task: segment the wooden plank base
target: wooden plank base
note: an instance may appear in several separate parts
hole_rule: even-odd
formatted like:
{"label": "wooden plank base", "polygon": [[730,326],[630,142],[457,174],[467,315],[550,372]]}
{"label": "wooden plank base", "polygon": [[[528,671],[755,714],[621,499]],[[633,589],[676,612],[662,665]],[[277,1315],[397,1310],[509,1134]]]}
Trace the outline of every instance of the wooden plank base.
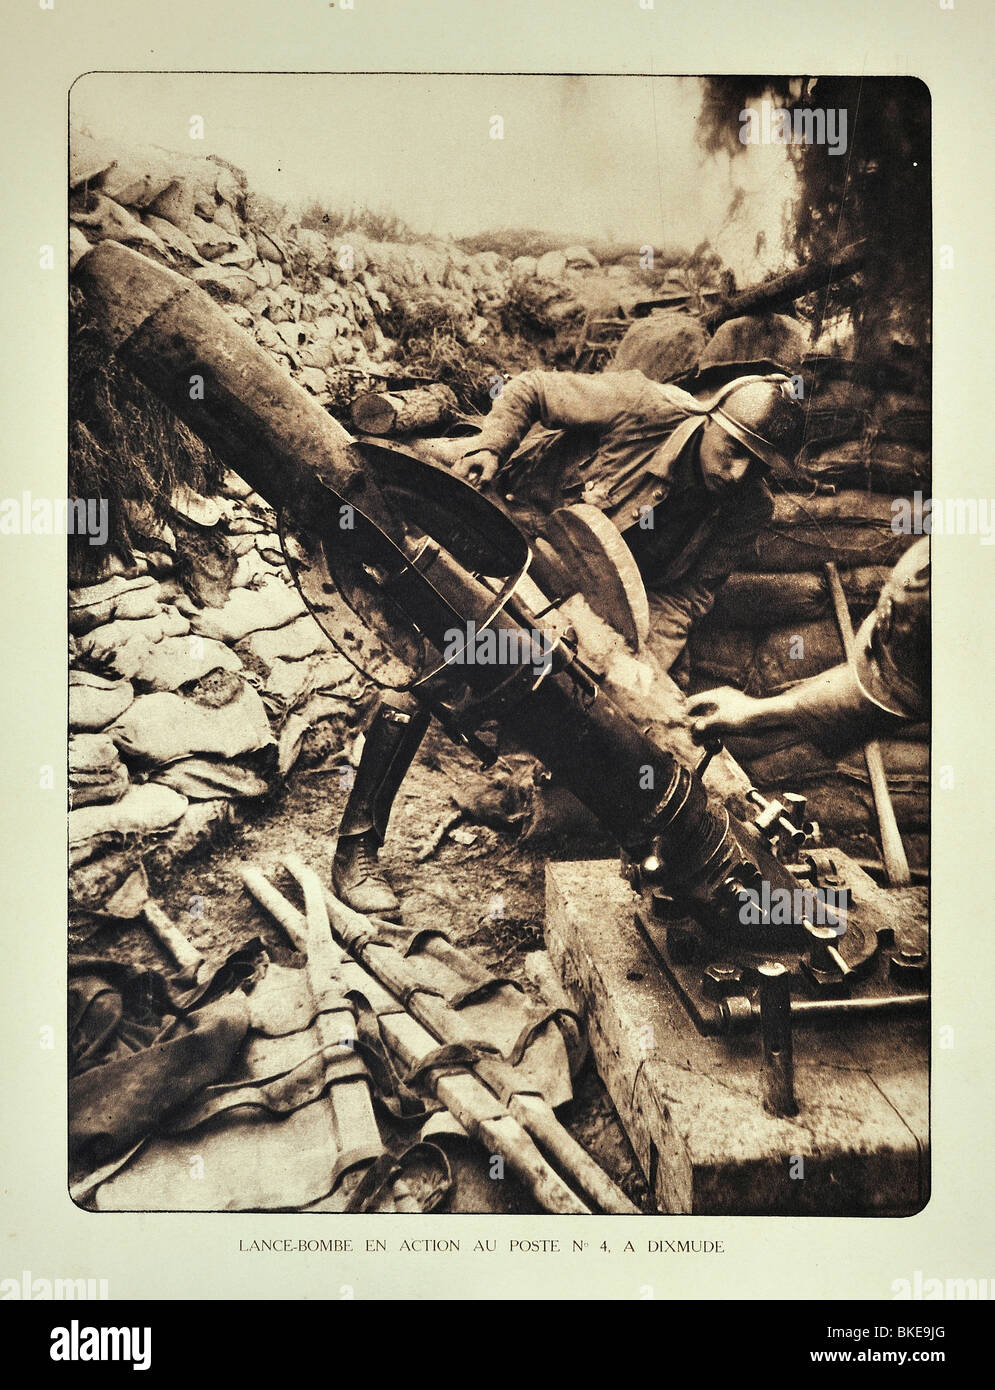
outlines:
{"label": "wooden plank base", "polygon": [[[925,1018],[858,1023],[832,1030],[798,1026],[793,1037],[798,1116],[786,1120],[766,1114],[759,1099],[760,1033],[725,1039],[699,1035],[633,920],[637,898],[619,876],[615,860],[548,864],[546,887],[546,945],[568,993],[585,1019],[595,1061],[662,1213],[744,1215],[910,1215],[928,1201],[928,1027]],[[844,855],[834,854],[846,882],[851,870],[866,878]],[[904,912],[912,890],[906,889],[896,910]]]}

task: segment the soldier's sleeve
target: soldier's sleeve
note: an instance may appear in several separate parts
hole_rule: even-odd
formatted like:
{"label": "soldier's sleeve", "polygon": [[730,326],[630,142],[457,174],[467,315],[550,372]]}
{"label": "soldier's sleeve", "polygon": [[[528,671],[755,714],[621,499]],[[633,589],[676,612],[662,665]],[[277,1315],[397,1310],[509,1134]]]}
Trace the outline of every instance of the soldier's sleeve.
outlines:
{"label": "soldier's sleeve", "polygon": [[481,434],[467,453],[492,452],[505,463],[535,423],[550,429],[567,429],[573,427],[608,427],[621,411],[635,404],[645,387],[645,379],[638,373],[591,375],[561,372],[528,371],[508,383],[495,401],[485,421]]}
{"label": "soldier's sleeve", "polygon": [[810,741],[832,757],[867,739],[893,736],[911,721],[928,716],[930,704],[929,582],[929,541],[925,537],[908,550],[889,575],[873,612],[867,617],[854,638],[854,664],[842,664],[796,685],[783,697],[790,701],[792,721]]}
{"label": "soldier's sleeve", "polygon": [[668,670],[684,649],[692,626],[709,612],[723,583],[751,551],[757,534],[773,514],[773,499],[764,487],[751,497],[741,499],[719,521],[712,536],[692,568],[679,582],[656,594],[653,604],[653,647]]}

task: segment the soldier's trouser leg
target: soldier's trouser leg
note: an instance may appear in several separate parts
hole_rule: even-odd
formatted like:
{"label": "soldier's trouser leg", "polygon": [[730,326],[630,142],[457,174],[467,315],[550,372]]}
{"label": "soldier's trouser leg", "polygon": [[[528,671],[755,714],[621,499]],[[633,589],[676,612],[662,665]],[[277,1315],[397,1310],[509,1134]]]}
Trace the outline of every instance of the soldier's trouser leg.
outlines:
{"label": "soldier's trouser leg", "polygon": [[366,733],[363,751],[340,825],[333,867],[333,886],[339,898],[358,911],[382,917],[398,913],[399,903],[379,865],[376,854],[383,843],[394,798],[419,747],[432,716],[410,695],[393,692],[383,698]]}

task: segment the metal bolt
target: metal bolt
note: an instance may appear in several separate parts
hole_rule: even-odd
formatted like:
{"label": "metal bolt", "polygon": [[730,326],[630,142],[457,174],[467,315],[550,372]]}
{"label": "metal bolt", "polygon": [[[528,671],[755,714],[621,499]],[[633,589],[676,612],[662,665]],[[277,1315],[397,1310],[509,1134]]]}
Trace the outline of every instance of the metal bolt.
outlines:
{"label": "metal bolt", "polygon": [[777,1117],[788,1117],[797,1114],[798,1108],[793,1086],[793,1056],[790,993],[790,975],[786,967],[778,962],[766,962],[757,968],[760,986],[759,996],[762,1050],[761,1077],[761,1097],[765,1109]]}
{"label": "metal bolt", "polygon": [[924,976],[928,968],[929,958],[926,950],[912,946],[902,946],[890,956],[890,973],[897,978],[907,977],[914,978],[920,978]]}
{"label": "metal bolt", "polygon": [[702,978],[702,990],[711,998],[721,998],[740,991],[744,976],[741,968],[726,962],[714,962],[705,967]]}
{"label": "metal bolt", "polygon": [[804,918],[802,925],[809,939],[809,950],[808,965],[811,970],[825,976],[846,977],[852,973],[850,966],[840,952],[837,945],[844,933],[837,926],[823,925],[816,925]]}

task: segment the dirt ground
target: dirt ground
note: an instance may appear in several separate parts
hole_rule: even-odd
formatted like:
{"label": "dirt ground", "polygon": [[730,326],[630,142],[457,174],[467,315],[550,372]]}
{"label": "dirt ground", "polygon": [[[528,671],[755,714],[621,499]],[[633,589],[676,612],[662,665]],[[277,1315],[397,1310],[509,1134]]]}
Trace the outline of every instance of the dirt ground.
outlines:
{"label": "dirt ground", "polygon": [[[544,869],[548,858],[571,859],[609,853],[609,847],[575,841],[530,845],[517,842],[513,835],[462,819],[428,858],[418,859],[445,819],[459,810],[451,794],[481,772],[474,756],[457,748],[433,725],[397,797],[382,860],[402,901],[405,925],[442,928],[456,946],[467,947],[494,974],[513,978],[534,996],[538,990],[526,970],[527,955],[543,949]],[[175,868],[166,878],[152,883],[157,900],[209,962],[219,963],[233,950],[258,936],[276,961],[293,960],[289,939],[243,890],[239,874],[250,862],[281,883],[281,857],[295,851],[328,881],[335,830],[347,796],[348,771],[342,762],[292,773],[281,793],[243,814],[241,822],[206,853]],[[590,1056],[575,1080],[575,1099],[559,1113],[564,1124],[640,1208],[653,1211],[642,1174]],[[116,923],[89,937],[85,950],[170,971],[173,965],[142,926]]]}

